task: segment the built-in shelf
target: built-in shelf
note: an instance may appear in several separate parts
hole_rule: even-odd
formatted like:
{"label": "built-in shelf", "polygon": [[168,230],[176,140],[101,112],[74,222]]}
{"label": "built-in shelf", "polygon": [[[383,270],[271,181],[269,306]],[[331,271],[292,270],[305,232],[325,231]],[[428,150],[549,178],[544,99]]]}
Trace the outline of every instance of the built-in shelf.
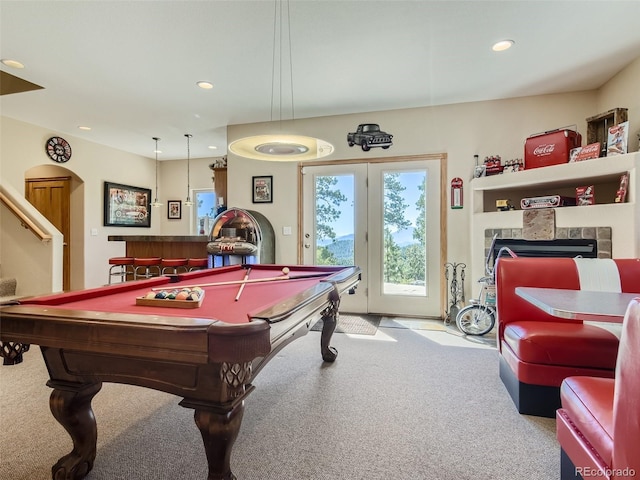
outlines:
{"label": "built-in shelf", "polygon": [[[635,170],[640,164],[640,153],[635,152],[629,154],[602,158],[573,163],[562,164],[517,172],[478,178],[471,180],[473,214],[496,211],[495,201],[499,199],[509,199],[516,208],[520,209],[520,202],[521,198],[551,195],[559,195],[575,197],[575,187],[590,185],[595,185],[595,199],[597,204],[603,204],[614,203],[615,195],[619,185],[621,174],[633,171],[635,181]],[[627,202],[635,203],[634,188],[630,185]]]}
{"label": "built-in shelf", "polygon": [[[557,194],[575,198],[575,188],[580,186],[595,185],[595,205],[559,207],[555,209],[556,227],[612,227],[612,254],[614,258],[635,257],[640,256],[640,209],[638,199],[640,184],[638,177],[640,170],[640,151],[627,154],[533,169],[474,179],[470,182],[472,218],[472,260],[471,273],[475,278],[484,275],[485,231],[491,229],[507,231],[522,228],[522,212],[519,205],[522,198]],[[627,198],[624,204],[613,202],[623,173],[629,173]],[[495,201],[499,199],[509,199],[517,210],[507,211],[497,211]]]}

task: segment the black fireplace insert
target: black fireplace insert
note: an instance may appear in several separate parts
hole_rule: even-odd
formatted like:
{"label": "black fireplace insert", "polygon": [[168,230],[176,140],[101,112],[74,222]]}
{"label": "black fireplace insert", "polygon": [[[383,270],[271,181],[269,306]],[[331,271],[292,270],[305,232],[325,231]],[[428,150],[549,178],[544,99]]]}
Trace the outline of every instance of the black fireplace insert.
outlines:
{"label": "black fireplace insert", "polygon": [[[597,239],[565,239],[543,240],[505,239],[496,238],[494,243],[490,258],[494,260],[490,263],[495,263],[498,253],[502,247],[507,247],[518,256],[525,257],[558,257],[573,258],[579,256],[583,258],[597,258]],[[508,255],[504,251],[501,256]]]}

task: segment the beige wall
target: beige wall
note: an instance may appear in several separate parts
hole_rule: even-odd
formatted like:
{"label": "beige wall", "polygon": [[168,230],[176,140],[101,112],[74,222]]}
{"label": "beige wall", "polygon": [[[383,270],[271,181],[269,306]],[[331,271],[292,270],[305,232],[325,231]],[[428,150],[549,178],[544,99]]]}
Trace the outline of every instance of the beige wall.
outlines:
{"label": "beige wall", "polygon": [[[0,117],[0,132],[2,141],[0,147],[0,182],[24,193],[24,178],[52,175],[68,175],[72,177],[72,232],[74,247],[72,262],[72,289],[87,288],[103,285],[107,280],[107,262],[109,257],[125,254],[124,242],[107,242],[108,235],[190,234],[190,216],[184,207],[182,220],[168,220],[166,211],[168,199],[185,200],[187,187],[186,161],[172,161],[160,162],[159,177],[159,194],[163,207],[152,211],[151,228],[121,227],[103,227],[103,182],[107,181],[148,188],[155,194],[155,160],[99,145],[81,138],[57,132],[4,117]],[[54,135],[61,135],[70,142],[73,151],[71,160],[61,166],[53,163],[46,155],[44,147],[46,140]],[[212,188],[212,172],[207,165],[214,162],[214,158],[191,160],[191,188]]]}
{"label": "beige wall", "polygon": [[[62,136],[70,142],[73,151],[72,158],[63,167],[74,175],[74,184],[83,185],[77,187],[83,196],[84,210],[80,219],[72,217],[72,221],[81,224],[83,230],[74,234],[74,240],[84,244],[83,252],[79,259],[75,256],[72,268],[73,288],[92,287],[102,285],[107,282],[107,261],[109,257],[124,254],[124,245],[107,241],[108,235],[119,234],[160,234],[160,223],[153,220],[151,228],[103,227],[103,182],[108,181],[149,188],[154,188],[155,173],[153,160],[96,144],[81,138],[65,134]],[[0,166],[1,180],[3,184],[8,184],[20,192],[24,192],[24,182],[26,171],[37,172],[40,167],[50,168],[54,164],[46,157],[44,146],[47,139],[61,133],[0,116],[0,131],[2,136]],[[78,285],[78,279],[83,279],[84,285]],[[92,229],[97,234],[92,236]]]}
{"label": "beige wall", "polygon": [[[388,157],[429,153],[446,153],[448,157],[448,178],[461,177],[467,186],[472,177],[474,154],[478,154],[481,160],[488,155],[500,155],[503,160],[523,157],[524,142],[529,135],[569,125],[576,125],[586,141],[586,118],[616,107],[628,108],[631,126],[630,151],[638,150],[637,135],[640,129],[640,57],[597,91],[529,97],[392,111],[378,112],[297,120],[293,122],[282,122],[282,130],[289,133],[316,136],[332,143],[336,150],[328,159],[341,160]],[[297,228],[297,164],[254,161],[238,157],[229,153],[228,172],[229,183],[238,187],[228,191],[229,206],[258,210],[272,222],[276,235],[276,263],[295,263],[298,243]],[[448,210],[448,261],[470,262],[470,242],[482,240],[470,238],[470,211],[468,207],[459,210]],[[394,135],[394,144],[389,150],[375,149],[365,152],[357,147],[348,147],[345,136],[360,123],[378,122],[382,129]],[[274,174],[274,202],[270,204],[251,205],[249,188],[251,175]],[[269,124],[231,125],[228,129],[228,143],[240,138],[261,133],[277,133],[280,122]],[[282,236],[282,226],[293,226],[294,236]],[[465,191],[465,204],[468,205],[468,187]]]}
{"label": "beige wall", "polygon": [[[461,177],[467,186],[472,177],[475,153],[482,159],[490,155],[500,155],[504,160],[522,158],[525,138],[531,134],[576,123],[580,132],[586,131],[586,118],[594,114],[596,109],[596,91],[560,95],[542,96],[395,111],[348,115],[296,121],[294,133],[312,134],[333,143],[337,151],[329,159],[338,160],[415,155],[426,153],[446,153],[448,158],[448,181],[454,177]],[[293,264],[296,260],[297,239],[295,220],[297,216],[297,164],[251,161],[229,154],[229,182],[240,187],[228,192],[230,205],[242,208],[254,208],[270,219],[276,232],[276,262]],[[470,254],[470,211],[468,207],[459,210],[447,210],[449,238],[448,245],[449,261],[467,262]],[[347,147],[346,134],[364,121],[379,123],[382,129],[394,134],[394,144],[389,150],[373,149],[365,153],[358,147]],[[250,190],[241,186],[250,185],[251,175],[274,174],[274,203],[267,205],[251,205]],[[228,142],[243,136],[257,134],[264,125],[229,126]],[[293,226],[294,236],[282,236],[282,226]]]}
{"label": "beige wall", "polygon": [[[438,153],[448,154],[448,180],[459,175],[468,184],[472,176],[473,156],[501,155],[504,160],[522,157],[524,140],[531,134],[576,123],[580,133],[586,134],[586,118],[614,107],[628,107],[631,123],[631,150],[637,150],[637,134],[640,130],[640,57],[598,91],[594,91],[382,112],[357,114],[282,122],[283,127],[295,133],[317,136],[333,143],[337,151],[329,159],[340,160]],[[155,160],[99,145],[79,137],[62,135],[72,144],[73,157],[64,167],[73,173],[80,185],[84,203],[84,212],[78,237],[84,244],[83,261],[74,263],[78,279],[83,277],[84,287],[98,286],[106,282],[107,258],[124,253],[124,244],[106,241],[109,234],[187,234],[190,228],[189,217],[184,209],[182,221],[167,220],[166,201],[170,199],[184,200],[186,193],[186,167],[185,160],[160,162],[160,199],[164,204],[159,212],[153,211],[151,228],[129,228],[103,227],[103,184],[105,180],[155,189]],[[293,264],[297,259],[297,211],[298,193],[296,164],[254,161],[228,154],[228,206],[259,211],[272,222],[276,235],[276,262]],[[51,136],[60,133],[0,116],[0,181],[22,192],[26,170],[51,163],[44,153],[44,143]],[[470,213],[467,198],[463,210],[448,210],[448,261],[464,262],[469,260],[471,243],[478,240],[470,238]],[[388,150],[374,149],[366,153],[357,147],[347,147],[346,134],[362,122],[377,122],[384,129],[394,134],[394,146]],[[274,175],[274,202],[270,204],[251,204],[251,177],[255,175]],[[208,166],[214,159],[196,159],[191,163],[191,188],[207,188],[211,187],[211,173]],[[280,123],[268,124],[236,125],[228,127],[228,141],[276,128]],[[292,226],[293,236],[282,236],[283,226]]]}
{"label": "beige wall", "polygon": [[[186,160],[178,160],[174,161],[160,161],[160,196],[164,205],[161,209],[161,222],[160,227],[163,235],[189,235],[193,230],[196,206],[188,207],[184,205],[187,194],[187,167]],[[213,171],[208,167],[214,162],[214,158],[190,159],[190,189],[213,189]],[[178,200],[182,202],[182,219],[167,219],[167,200]],[[195,200],[193,194],[191,200]]]}

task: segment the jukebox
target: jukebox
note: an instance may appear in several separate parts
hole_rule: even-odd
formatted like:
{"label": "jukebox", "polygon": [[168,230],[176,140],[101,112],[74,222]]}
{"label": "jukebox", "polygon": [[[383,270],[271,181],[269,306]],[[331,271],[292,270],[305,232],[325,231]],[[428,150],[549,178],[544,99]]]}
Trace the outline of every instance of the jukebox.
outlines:
{"label": "jukebox", "polygon": [[273,228],[268,220],[258,212],[232,208],[224,211],[215,218],[209,237],[207,248],[210,266],[215,267],[238,264],[275,263],[275,241]]}

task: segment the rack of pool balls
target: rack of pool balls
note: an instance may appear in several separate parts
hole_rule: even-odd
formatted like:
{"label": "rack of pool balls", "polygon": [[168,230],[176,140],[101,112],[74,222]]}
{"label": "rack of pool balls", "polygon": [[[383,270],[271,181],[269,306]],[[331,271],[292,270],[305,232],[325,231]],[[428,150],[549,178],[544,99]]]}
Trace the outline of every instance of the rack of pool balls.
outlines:
{"label": "rack of pool balls", "polygon": [[201,287],[195,286],[195,287],[176,289],[166,289],[158,291],[149,291],[145,296],[136,298],[136,305],[169,307],[180,308],[196,308],[201,306],[205,291]]}

